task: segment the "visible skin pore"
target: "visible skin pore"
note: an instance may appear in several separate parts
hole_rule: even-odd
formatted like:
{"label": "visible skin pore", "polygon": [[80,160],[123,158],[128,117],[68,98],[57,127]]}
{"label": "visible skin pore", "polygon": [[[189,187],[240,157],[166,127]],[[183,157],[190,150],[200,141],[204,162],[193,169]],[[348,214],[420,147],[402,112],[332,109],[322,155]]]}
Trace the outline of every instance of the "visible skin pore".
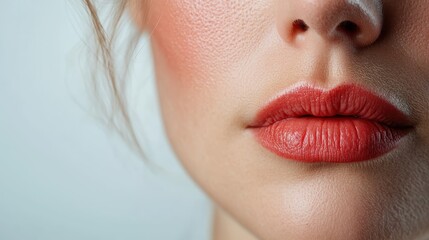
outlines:
{"label": "visible skin pore", "polygon": [[[162,114],[168,137],[177,156],[190,175],[213,200],[215,207],[213,240],[238,239],[242,240],[371,239],[429,239],[429,27],[429,3],[425,0],[364,0],[360,1],[342,0],[159,0],[147,2],[148,22],[143,25],[142,8],[135,5],[141,0],[131,0],[131,12],[137,26],[150,33]],[[402,140],[396,149],[372,161],[348,164],[307,164],[281,158],[262,147],[247,128],[258,111],[268,100],[294,85],[304,83],[328,89],[344,83],[357,83],[384,96],[407,113],[414,124],[412,132]],[[356,32],[347,32],[335,27],[345,20],[353,21],[360,29]],[[293,20],[303,20],[309,28],[305,31],[294,28]]]}

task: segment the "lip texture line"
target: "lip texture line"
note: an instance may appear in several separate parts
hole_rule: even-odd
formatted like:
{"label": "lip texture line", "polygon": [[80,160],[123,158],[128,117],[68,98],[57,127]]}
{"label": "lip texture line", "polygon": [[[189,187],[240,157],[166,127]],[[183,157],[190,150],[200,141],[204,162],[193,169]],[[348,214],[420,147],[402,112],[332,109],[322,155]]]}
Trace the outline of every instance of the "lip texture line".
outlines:
{"label": "lip texture line", "polygon": [[363,161],[375,158],[392,150],[397,146],[398,141],[408,133],[412,127],[411,123],[407,116],[387,101],[362,87],[352,84],[344,84],[328,91],[324,91],[307,86],[300,87],[272,101],[259,112],[250,127],[262,146],[282,157],[304,162],[348,162]]}

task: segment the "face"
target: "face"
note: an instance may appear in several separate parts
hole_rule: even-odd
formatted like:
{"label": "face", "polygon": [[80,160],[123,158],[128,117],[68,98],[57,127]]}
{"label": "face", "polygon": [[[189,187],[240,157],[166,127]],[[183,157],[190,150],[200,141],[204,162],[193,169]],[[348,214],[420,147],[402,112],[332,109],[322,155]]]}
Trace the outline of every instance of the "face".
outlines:
{"label": "face", "polygon": [[[429,29],[429,3],[424,0],[366,0],[358,1],[330,0],[322,1],[306,0],[158,0],[148,1],[149,19],[146,27],[151,36],[158,88],[164,122],[169,139],[176,154],[193,179],[207,192],[216,203],[259,239],[281,240],[286,239],[414,239],[428,233],[429,227]],[[307,163],[280,155],[263,146],[251,126],[258,114],[271,99],[299,85],[328,90],[344,84],[357,85],[382,96],[405,114],[410,120],[412,127],[406,136],[395,142],[395,147],[366,161],[343,163],[314,162]]]}

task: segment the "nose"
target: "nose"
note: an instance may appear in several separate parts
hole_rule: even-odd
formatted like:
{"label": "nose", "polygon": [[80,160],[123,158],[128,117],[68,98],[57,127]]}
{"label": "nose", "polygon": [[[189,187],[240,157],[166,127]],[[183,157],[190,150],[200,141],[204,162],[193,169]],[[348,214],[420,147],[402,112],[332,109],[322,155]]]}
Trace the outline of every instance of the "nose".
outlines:
{"label": "nose", "polygon": [[307,41],[311,33],[315,33],[326,41],[333,42],[347,42],[358,48],[364,47],[373,44],[379,37],[382,29],[383,21],[382,4],[381,0],[280,0],[281,4],[279,8],[277,27],[282,38],[289,42]]}

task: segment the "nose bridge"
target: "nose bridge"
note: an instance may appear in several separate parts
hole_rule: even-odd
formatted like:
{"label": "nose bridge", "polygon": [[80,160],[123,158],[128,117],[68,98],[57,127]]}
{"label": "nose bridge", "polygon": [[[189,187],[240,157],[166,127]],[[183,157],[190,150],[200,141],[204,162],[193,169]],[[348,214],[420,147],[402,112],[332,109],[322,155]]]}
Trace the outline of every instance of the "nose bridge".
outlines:
{"label": "nose bridge", "polygon": [[383,16],[382,9],[382,4],[380,0],[279,0],[281,5],[278,9],[278,24],[279,32],[285,40],[292,42],[302,38],[298,36],[306,36],[310,31],[315,32],[321,37],[327,41],[332,41],[340,39],[347,40],[357,47],[367,46],[376,41],[380,34],[382,27]]}

